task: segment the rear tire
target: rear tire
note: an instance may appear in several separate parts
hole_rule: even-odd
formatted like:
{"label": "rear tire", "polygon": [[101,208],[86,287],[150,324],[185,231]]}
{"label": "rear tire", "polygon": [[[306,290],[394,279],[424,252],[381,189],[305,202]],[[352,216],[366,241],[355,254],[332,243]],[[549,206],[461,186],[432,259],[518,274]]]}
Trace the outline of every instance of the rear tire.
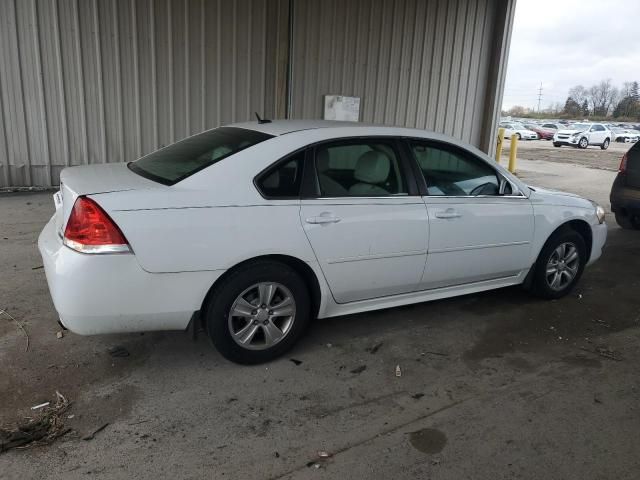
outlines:
{"label": "rear tire", "polygon": [[[301,337],[309,324],[311,313],[310,295],[304,280],[295,270],[279,262],[268,260],[263,260],[241,266],[230,274],[213,291],[205,311],[205,320],[207,332],[213,344],[226,359],[239,364],[256,364],[270,361],[282,355],[292,348]],[[277,316],[278,308],[284,314],[287,307],[286,315]]]}
{"label": "rear tire", "polygon": [[603,150],[606,150],[609,146],[610,142],[611,141],[607,138],[601,146],[602,151]]}
{"label": "rear tire", "polygon": [[[581,277],[587,260],[586,255],[587,250],[583,237],[572,228],[566,228],[557,231],[548,239],[541,251],[534,267],[532,286],[533,293],[540,297],[548,299],[558,299],[569,294]],[[570,259],[573,251],[578,255],[576,259]]]}
{"label": "rear tire", "polygon": [[640,230],[640,222],[636,219],[625,214],[621,212],[615,212],[615,218],[617,223],[621,228],[631,230]]}

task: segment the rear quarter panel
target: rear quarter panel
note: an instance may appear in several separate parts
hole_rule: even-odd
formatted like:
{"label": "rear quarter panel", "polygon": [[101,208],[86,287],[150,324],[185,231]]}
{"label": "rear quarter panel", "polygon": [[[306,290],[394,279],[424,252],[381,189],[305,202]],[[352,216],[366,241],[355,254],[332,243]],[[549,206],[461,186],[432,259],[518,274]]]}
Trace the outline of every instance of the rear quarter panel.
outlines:
{"label": "rear quarter panel", "polygon": [[162,209],[156,210],[112,211],[112,216],[127,238],[142,268],[150,272],[177,272],[227,269],[247,259],[262,255],[275,254],[286,254],[308,262],[315,260],[299,220],[299,204],[294,204]]}

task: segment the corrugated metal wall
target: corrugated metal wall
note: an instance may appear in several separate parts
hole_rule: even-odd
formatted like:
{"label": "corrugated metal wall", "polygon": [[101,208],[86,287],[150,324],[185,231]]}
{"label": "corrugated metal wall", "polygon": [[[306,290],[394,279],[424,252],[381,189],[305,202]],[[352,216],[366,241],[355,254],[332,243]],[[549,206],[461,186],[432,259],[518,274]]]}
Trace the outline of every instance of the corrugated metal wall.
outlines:
{"label": "corrugated metal wall", "polygon": [[204,129],[249,118],[257,111],[269,116],[283,116],[285,107],[288,29],[288,0],[0,0],[0,186],[56,185],[61,168],[70,165],[134,160],[142,154]]}
{"label": "corrugated metal wall", "polygon": [[476,146],[483,146],[484,110],[490,89],[496,89],[495,84],[489,85],[490,69],[494,48],[496,19],[516,2],[493,0],[296,0],[294,4],[292,118],[321,118],[323,114],[323,94],[341,94],[361,97],[360,121],[400,125],[427,129],[452,135]]}
{"label": "corrugated metal wall", "polygon": [[255,110],[270,118],[283,118],[288,110],[291,118],[323,118],[323,95],[332,93],[361,96],[361,121],[421,127],[447,133],[487,150],[492,148],[495,122],[501,97],[515,0],[291,0],[293,23],[289,24],[290,0],[0,0],[0,186],[57,185],[60,170],[69,165],[126,161],[204,129],[251,118]]}

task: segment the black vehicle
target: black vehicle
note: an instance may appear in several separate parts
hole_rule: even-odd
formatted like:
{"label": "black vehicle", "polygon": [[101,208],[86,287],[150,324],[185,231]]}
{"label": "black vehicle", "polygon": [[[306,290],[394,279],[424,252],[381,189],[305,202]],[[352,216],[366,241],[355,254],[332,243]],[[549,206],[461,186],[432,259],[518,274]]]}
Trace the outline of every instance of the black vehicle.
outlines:
{"label": "black vehicle", "polygon": [[622,228],[640,230],[640,142],[636,142],[623,156],[620,165],[618,174],[613,184],[610,196],[611,208],[615,215],[616,221]]}

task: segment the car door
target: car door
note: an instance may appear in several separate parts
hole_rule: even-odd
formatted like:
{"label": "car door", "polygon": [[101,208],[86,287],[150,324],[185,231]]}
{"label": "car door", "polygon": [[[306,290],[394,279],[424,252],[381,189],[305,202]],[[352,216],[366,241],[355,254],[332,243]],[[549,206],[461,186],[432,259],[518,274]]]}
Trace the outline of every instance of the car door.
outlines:
{"label": "car door", "polygon": [[598,124],[591,125],[589,136],[589,143],[593,145],[599,145],[603,143],[605,139],[606,135],[606,130],[603,126]]}
{"label": "car door", "polygon": [[422,174],[424,193],[423,199],[429,214],[429,248],[425,270],[421,282],[421,288],[428,289],[476,282],[513,276],[530,267],[529,261],[534,225],[533,209],[530,201],[510,184],[500,193],[502,177],[491,164],[466,150],[448,143],[418,140],[408,140],[408,146]]}
{"label": "car door", "polygon": [[311,198],[302,198],[300,220],[336,302],[344,303],[409,292],[417,290],[424,268],[428,243],[428,221],[426,207],[419,194],[407,160],[400,156],[397,143],[394,139],[369,137],[349,140],[327,142],[314,147],[308,158],[311,191]]}

